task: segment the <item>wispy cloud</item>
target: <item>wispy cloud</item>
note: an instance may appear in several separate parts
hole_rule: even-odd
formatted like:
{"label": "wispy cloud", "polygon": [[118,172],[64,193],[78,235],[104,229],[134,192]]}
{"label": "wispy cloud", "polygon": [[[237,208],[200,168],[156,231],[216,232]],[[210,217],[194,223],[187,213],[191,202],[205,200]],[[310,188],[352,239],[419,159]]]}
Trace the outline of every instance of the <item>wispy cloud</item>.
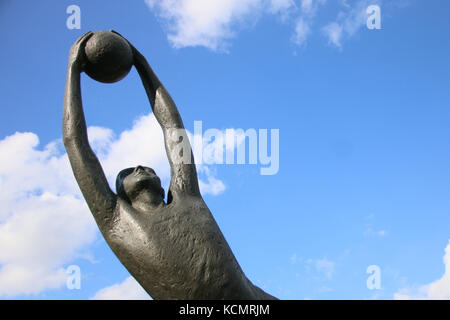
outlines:
{"label": "wispy cloud", "polygon": [[335,262],[331,261],[326,258],[322,258],[324,259],[320,259],[311,261],[315,267],[316,271],[324,275],[327,279],[331,279],[332,278],[335,271],[335,266],[336,266]]}
{"label": "wispy cloud", "polygon": [[365,237],[384,237],[388,235],[388,231],[384,229],[379,229],[374,227],[374,223],[375,215],[371,214],[371,215],[365,217],[365,228],[363,233]]}
{"label": "wispy cloud", "polygon": [[341,40],[342,42],[343,29],[342,25],[339,24],[335,22],[332,22],[328,24],[322,29],[324,33],[327,37],[328,39],[328,43],[333,45],[336,47],[340,48],[342,47]]}
{"label": "wispy cloud", "polygon": [[347,1],[342,1],[343,8],[337,15],[336,20],[325,25],[322,29],[322,31],[328,39],[328,43],[335,47],[341,49],[342,47],[343,40],[351,38],[360,30],[365,27],[368,16],[366,10],[369,5],[381,5],[381,0],[359,0],[351,4]]}
{"label": "wispy cloud", "polygon": [[[324,277],[329,280],[333,277],[336,267],[336,262],[332,261],[325,257],[320,259],[311,259],[313,258],[306,259],[302,258],[295,253],[291,255],[290,260],[291,264],[296,265],[302,265],[308,273],[313,271],[321,277]],[[299,274],[296,274],[296,277],[299,277]]]}
{"label": "wispy cloud", "polygon": [[[261,17],[266,14],[280,16],[282,22],[292,24],[293,30],[291,41],[298,46],[305,46],[308,38],[317,31],[319,35],[324,35],[330,45],[342,49],[343,41],[349,39],[365,26],[367,18],[366,8],[371,5],[381,5],[383,0],[342,0],[338,2],[336,18],[326,23],[317,23],[316,18],[323,7],[330,3],[337,4],[331,1],[321,0],[218,0],[213,1],[207,0],[144,0],[151,11],[155,13],[163,24],[171,44],[176,48],[195,46],[201,46],[218,51],[226,51],[230,45],[230,41],[243,29],[249,26],[254,26]],[[401,8],[394,3],[403,3],[403,0],[394,0],[385,5],[390,8]]]}
{"label": "wispy cloud", "polygon": [[294,34],[292,40],[296,45],[300,46],[304,46],[306,43],[308,38],[312,32],[312,27],[318,10],[320,6],[325,4],[327,0],[302,0],[300,4],[301,9],[299,14],[295,22],[295,27]]}
{"label": "wispy cloud", "polygon": [[295,28],[295,32],[292,38],[292,41],[299,46],[301,46],[306,43],[307,38],[309,35],[311,31],[309,24],[304,18],[301,17],[297,20]]}
{"label": "wispy cloud", "polygon": [[382,229],[380,230],[375,230],[369,227],[364,232],[364,236],[369,237],[375,236],[382,237],[386,236],[388,233],[387,231]]}
{"label": "wispy cloud", "polygon": [[295,7],[295,3],[294,0],[271,0],[269,1],[269,5],[268,7],[270,12],[274,14],[281,13],[283,13],[292,8]]}
{"label": "wispy cloud", "polygon": [[298,254],[295,253],[291,255],[290,260],[291,264],[296,264],[301,262],[304,260],[300,257],[296,255]]}

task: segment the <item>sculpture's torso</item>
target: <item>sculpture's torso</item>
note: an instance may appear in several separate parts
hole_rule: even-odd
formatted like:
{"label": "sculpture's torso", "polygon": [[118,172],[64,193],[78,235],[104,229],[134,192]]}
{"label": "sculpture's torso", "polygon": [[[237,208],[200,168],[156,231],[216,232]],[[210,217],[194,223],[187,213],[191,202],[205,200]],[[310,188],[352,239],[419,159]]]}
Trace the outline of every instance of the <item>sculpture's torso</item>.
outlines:
{"label": "sculpture's torso", "polygon": [[116,210],[113,226],[105,238],[115,253],[130,272],[153,298],[158,299],[255,299],[255,293],[250,282],[246,278],[208,208],[200,197],[175,198],[170,204],[161,206],[150,212],[139,212],[120,199]]}

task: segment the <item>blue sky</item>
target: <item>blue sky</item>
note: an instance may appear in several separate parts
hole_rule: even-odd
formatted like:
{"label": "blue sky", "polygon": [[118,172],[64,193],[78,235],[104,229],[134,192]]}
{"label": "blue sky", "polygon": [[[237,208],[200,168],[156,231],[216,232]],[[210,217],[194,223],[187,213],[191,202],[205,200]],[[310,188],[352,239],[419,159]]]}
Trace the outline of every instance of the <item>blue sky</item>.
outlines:
{"label": "blue sky", "polygon": [[[175,100],[188,130],[194,132],[194,121],[202,121],[203,128],[279,129],[279,171],[274,175],[260,175],[261,164],[203,165],[200,170],[203,196],[247,276],[256,284],[281,299],[347,299],[450,298],[450,128],[449,1],[283,0],[181,0],[176,3],[167,0],[115,1],[19,1],[0,2],[1,66],[0,170],[1,200],[4,206],[0,215],[0,299],[25,299],[146,298],[144,294],[105,243],[79,193],[61,143],[62,104],[69,46],[86,31],[116,29],[143,53]],[[102,84],[82,75],[83,101],[91,140],[111,182],[125,165],[146,164],[155,168],[167,187],[169,176],[160,134],[137,73],[134,68],[126,78],[115,84]],[[81,290],[69,290],[66,286],[66,267],[77,264],[82,273]],[[381,8],[381,30],[367,29],[365,9],[374,4]],[[81,29],[68,29],[66,7],[75,4],[81,8]],[[382,288],[369,291],[366,284],[368,266],[379,266]]]}

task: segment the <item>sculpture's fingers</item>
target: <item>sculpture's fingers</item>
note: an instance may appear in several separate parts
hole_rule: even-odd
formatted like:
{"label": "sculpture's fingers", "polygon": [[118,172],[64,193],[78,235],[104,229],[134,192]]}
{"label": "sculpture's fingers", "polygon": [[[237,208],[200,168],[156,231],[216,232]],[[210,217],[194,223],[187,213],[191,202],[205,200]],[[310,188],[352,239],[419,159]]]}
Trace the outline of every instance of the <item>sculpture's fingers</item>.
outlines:
{"label": "sculpture's fingers", "polygon": [[125,39],[121,34],[116,31],[112,29],[109,30],[109,31],[118,35]]}
{"label": "sculpture's fingers", "polygon": [[135,47],[123,36],[119,33],[112,29],[109,30],[109,31],[118,35],[124,39],[130,46],[134,53],[135,52],[137,51]]}
{"label": "sculpture's fingers", "polygon": [[81,37],[80,40],[79,45],[82,46],[85,44],[94,33],[90,31],[88,32]]}
{"label": "sculpture's fingers", "polygon": [[70,56],[74,59],[79,56],[80,56],[80,48],[85,45],[85,43],[93,34],[94,33],[90,31],[86,33],[79,37],[71,47],[70,52]]}
{"label": "sculpture's fingers", "polygon": [[71,48],[70,53],[70,59],[71,63],[76,63],[77,60],[79,62],[78,63],[81,68],[81,70],[84,70],[85,65],[86,61],[85,50],[84,50],[86,43],[94,33],[90,31],[80,37],[74,44]]}
{"label": "sculpture's fingers", "polygon": [[89,31],[87,32],[81,36],[76,40],[75,44],[79,44],[87,38],[91,37],[93,33],[92,31]]}
{"label": "sculpture's fingers", "polygon": [[146,63],[145,57],[132,45],[130,41],[129,41],[119,33],[114,30],[111,29],[110,32],[112,32],[118,35],[123,38],[127,42],[131,49],[133,53],[134,61],[134,66],[139,69],[142,64],[144,59]]}

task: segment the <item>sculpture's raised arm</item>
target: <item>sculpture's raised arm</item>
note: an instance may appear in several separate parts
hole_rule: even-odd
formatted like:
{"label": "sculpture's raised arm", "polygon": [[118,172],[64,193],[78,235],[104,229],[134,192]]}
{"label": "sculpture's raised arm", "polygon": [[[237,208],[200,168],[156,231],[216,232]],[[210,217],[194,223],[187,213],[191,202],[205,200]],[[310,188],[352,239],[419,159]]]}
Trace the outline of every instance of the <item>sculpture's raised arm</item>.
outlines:
{"label": "sculpture's raised arm", "polygon": [[143,55],[141,54],[130,44],[134,53],[134,64],[141,78],[150,102],[152,109],[157,120],[163,129],[166,151],[171,168],[171,180],[169,192],[169,203],[171,200],[171,196],[178,194],[187,194],[196,196],[200,196],[197,174],[192,149],[187,136],[181,117],[175,104],[171,97],[154,72]]}
{"label": "sculpture's raised arm", "polygon": [[86,201],[96,221],[100,227],[105,226],[111,221],[116,204],[117,198],[110,188],[100,164],[96,156],[89,145],[85,120],[82,104],[80,81],[80,75],[83,70],[84,58],[84,45],[93,33],[87,33],[78,39],[76,43],[71,48],[67,73],[63,112],[63,141],[76,179]]}

